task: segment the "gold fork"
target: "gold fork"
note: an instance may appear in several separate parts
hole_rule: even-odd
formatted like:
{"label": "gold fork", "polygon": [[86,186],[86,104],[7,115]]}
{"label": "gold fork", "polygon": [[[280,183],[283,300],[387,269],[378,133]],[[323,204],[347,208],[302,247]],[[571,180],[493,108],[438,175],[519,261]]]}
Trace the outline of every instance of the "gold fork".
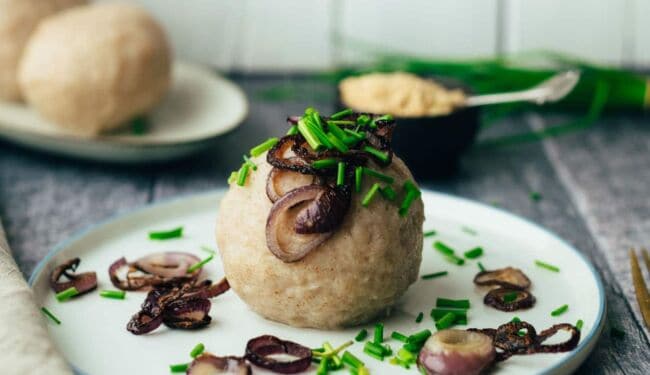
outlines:
{"label": "gold fork", "polygon": [[[636,297],[645,323],[647,328],[650,329],[650,294],[644,280],[635,251],[630,248],[630,260],[633,282],[635,289]],[[650,257],[646,249],[642,249],[641,252],[645,265],[650,273]]]}

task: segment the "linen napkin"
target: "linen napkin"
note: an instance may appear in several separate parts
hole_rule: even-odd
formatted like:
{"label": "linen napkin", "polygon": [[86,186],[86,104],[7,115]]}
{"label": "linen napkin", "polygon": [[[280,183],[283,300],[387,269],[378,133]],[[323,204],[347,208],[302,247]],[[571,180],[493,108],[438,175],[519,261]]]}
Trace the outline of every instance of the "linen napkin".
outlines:
{"label": "linen napkin", "polygon": [[0,223],[0,362],[2,366],[1,373],[8,375],[46,374],[51,375],[71,375],[72,373],[65,360],[55,347],[48,335],[43,316],[36,305],[33,296],[32,290],[25,281],[11,254],[1,222]]}

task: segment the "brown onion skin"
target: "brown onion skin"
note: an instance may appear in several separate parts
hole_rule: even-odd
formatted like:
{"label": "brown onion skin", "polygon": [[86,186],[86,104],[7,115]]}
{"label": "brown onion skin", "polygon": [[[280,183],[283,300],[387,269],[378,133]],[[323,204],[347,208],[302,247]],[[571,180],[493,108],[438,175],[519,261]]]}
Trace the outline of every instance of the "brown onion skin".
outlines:
{"label": "brown onion skin", "polygon": [[[73,297],[76,297],[96,289],[97,285],[97,277],[95,272],[75,273],[76,270],[81,261],[80,258],[73,258],[63,263],[55,268],[50,275],[50,286],[57,294],[74,286],[77,290],[78,294]],[[60,281],[64,277],[68,277],[68,281]]]}

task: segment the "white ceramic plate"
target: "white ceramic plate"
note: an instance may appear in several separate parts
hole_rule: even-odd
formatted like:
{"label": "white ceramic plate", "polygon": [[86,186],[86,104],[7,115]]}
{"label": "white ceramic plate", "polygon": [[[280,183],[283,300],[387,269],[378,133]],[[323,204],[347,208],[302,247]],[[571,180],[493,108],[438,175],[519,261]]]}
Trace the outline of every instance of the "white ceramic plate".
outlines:
{"label": "white ceramic plate", "polygon": [[[418,280],[408,291],[396,308],[392,317],[384,321],[386,336],[394,330],[410,333],[427,328],[434,330],[429,314],[437,297],[470,298],[469,322],[471,327],[495,327],[512,319],[515,315],[533,324],[539,331],[556,323],[584,321],[581,341],[577,349],[569,353],[516,356],[499,365],[498,372],[505,374],[529,374],[538,373],[569,374],[585,359],[595,344],[603,326],[605,309],[604,291],[599,276],[581,254],[565,242],[540,227],[503,211],[471,201],[431,192],[423,192],[427,220],[424,229],[435,229],[439,234],[425,240],[421,274],[449,270],[448,276],[431,280]],[[232,291],[214,299],[211,312],[213,320],[209,327],[196,331],[170,330],[164,327],[144,336],[133,336],[124,327],[144,299],[144,293],[129,292],[125,301],[105,299],[95,293],[59,304],[48,286],[48,275],[55,265],[73,257],[82,258],[80,271],[97,270],[100,289],[113,289],[107,274],[108,265],[123,255],[132,260],[151,252],[171,250],[189,251],[205,258],[200,246],[214,244],[215,217],[223,191],[175,200],[146,208],[99,225],[58,246],[37,267],[30,280],[39,303],[54,312],[63,321],[61,325],[48,324],[53,339],[69,361],[80,373],[93,375],[126,373],[143,374],[168,374],[168,365],[189,361],[189,350],[199,342],[204,343],[208,351],[218,354],[242,355],[247,340],[262,334],[270,334],[314,347],[326,340],[338,345],[354,337],[360,328],[337,331],[324,331],[294,328],[266,320],[253,313]],[[534,308],[514,313],[505,313],[484,306],[482,300],[485,292],[474,287],[472,280],[478,270],[476,262],[471,260],[461,267],[448,263],[432,247],[433,240],[440,240],[462,251],[481,245],[486,253],[480,260],[488,269],[509,266],[520,267],[534,282],[531,291],[538,299]],[[350,350],[365,362],[373,374],[410,373],[404,369],[373,359],[362,353],[362,344],[356,343]],[[183,239],[155,242],[148,239],[147,231],[173,228],[180,225],[186,227]],[[216,259],[204,268],[213,281],[223,276],[221,263]],[[562,267],[559,274],[532,265],[536,258]],[[569,304],[569,311],[559,317],[551,317],[550,312],[562,304]],[[419,311],[425,313],[425,320],[418,325],[414,320]],[[476,230],[476,236],[465,233],[463,226]],[[399,343],[388,340],[397,349]]]}
{"label": "white ceramic plate", "polygon": [[62,155],[94,160],[128,163],[137,163],[168,160],[188,155],[209,146],[211,140],[233,129],[245,119],[248,111],[248,105],[245,95],[238,86],[206,68],[186,63],[176,63],[173,70],[173,81],[171,89],[161,103],[147,116],[149,125],[144,134],[137,135],[127,126],[121,131],[92,138],[79,137],[44,120],[33,110],[23,104],[4,102],[0,101],[0,137],[28,147]]}

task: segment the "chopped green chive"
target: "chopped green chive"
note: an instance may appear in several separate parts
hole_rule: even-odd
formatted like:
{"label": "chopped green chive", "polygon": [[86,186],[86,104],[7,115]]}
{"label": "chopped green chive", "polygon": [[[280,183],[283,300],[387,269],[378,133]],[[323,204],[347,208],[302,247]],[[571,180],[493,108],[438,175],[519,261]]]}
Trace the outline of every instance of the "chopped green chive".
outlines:
{"label": "chopped green chive", "polygon": [[268,139],[262,143],[254,147],[250,150],[250,155],[254,157],[256,157],[271,149],[279,140],[279,139],[274,137]]}
{"label": "chopped green chive", "polygon": [[344,132],[348,135],[354,138],[358,141],[361,141],[366,139],[365,134],[364,132],[360,132],[354,131],[350,129],[343,129]]}
{"label": "chopped green chive", "polygon": [[382,116],[381,116],[372,120],[371,124],[370,124],[373,128],[377,126],[377,124],[375,124],[379,121],[389,121],[393,120],[393,116],[389,115],[391,114],[387,114]]}
{"label": "chopped green chive", "polygon": [[514,302],[517,298],[518,294],[517,292],[512,292],[505,294],[503,297],[503,299],[505,303],[510,303]]}
{"label": "chopped green chive", "polygon": [[56,298],[59,302],[63,302],[79,294],[78,290],[74,287],[71,287],[67,289],[56,294]]}
{"label": "chopped green chive", "polygon": [[565,304],[556,309],[551,312],[551,316],[555,316],[554,317],[561,315],[567,311],[569,307],[567,304]]}
{"label": "chopped green chive", "polygon": [[356,123],[355,121],[349,120],[327,120],[328,125],[329,124],[342,125],[355,125]]}
{"label": "chopped green chive", "polygon": [[476,248],[469,250],[464,253],[464,256],[469,259],[474,259],[479,257],[483,255],[483,249],[480,247],[476,247]]}
{"label": "chopped green chive", "polygon": [[298,134],[298,129],[297,125],[292,125],[287,132],[286,135],[294,135]]}
{"label": "chopped green chive", "polygon": [[610,336],[616,338],[622,338],[626,335],[625,331],[622,330],[616,327],[612,326],[610,329]]}
{"label": "chopped green chive", "polygon": [[390,359],[390,364],[400,366],[406,369],[410,369],[410,364],[405,361],[404,361],[397,357],[394,357]]}
{"label": "chopped green chive", "polygon": [[464,259],[453,254],[451,255],[445,255],[444,258],[449,262],[453,264],[459,265],[459,266],[464,264]]}
{"label": "chopped green chive", "polygon": [[191,350],[190,355],[193,358],[195,358],[204,352],[205,347],[203,343],[199,343]]}
{"label": "chopped green chive", "polygon": [[345,132],[339,127],[335,124],[337,123],[333,121],[328,121],[327,124],[328,129],[332,135],[333,134],[336,137],[342,140],[343,140],[348,137],[347,136]]}
{"label": "chopped green chive", "polygon": [[428,274],[426,274],[421,276],[421,279],[426,280],[432,279],[448,275],[448,271],[443,271],[434,273]]}
{"label": "chopped green chive", "polygon": [[537,266],[548,270],[554,272],[560,272],[560,269],[556,266],[543,262],[539,260],[535,260],[535,265],[537,265]]}
{"label": "chopped green chive", "polygon": [[193,265],[189,267],[188,268],[186,272],[188,273],[192,273],[201,268],[206,264],[211,261],[214,257],[214,254],[210,254],[208,257]]}
{"label": "chopped green chive", "polygon": [[411,205],[415,199],[421,195],[421,191],[416,187],[414,183],[410,181],[406,181],[403,187],[406,192],[406,196],[405,196],[399,209],[399,216],[406,216]]}
{"label": "chopped green chive", "polygon": [[314,151],[318,151],[322,150],[325,146],[320,139],[315,135],[313,130],[308,124],[305,118],[301,118],[298,122],[297,126],[299,133],[303,136],[310,146]]}
{"label": "chopped green chive", "polygon": [[42,313],[55,323],[55,324],[60,325],[61,325],[61,322],[51,311],[44,307],[41,308]]}
{"label": "chopped green chive", "polygon": [[170,372],[175,373],[186,372],[189,366],[189,364],[187,363],[184,363],[180,364],[174,364],[169,366],[170,370]]}
{"label": "chopped green chive", "polygon": [[380,188],[380,187],[379,183],[374,183],[364,197],[362,201],[362,206],[364,207],[368,207],[373,198],[376,194]]}
{"label": "chopped green chive", "polygon": [[384,325],[381,323],[377,323],[376,325],[375,323],[374,331],[373,342],[377,344],[381,344],[383,341],[383,333]]}
{"label": "chopped green chive", "polygon": [[438,241],[433,242],[433,247],[440,252],[445,255],[454,255],[455,252],[456,251],[442,242]]}
{"label": "chopped green chive", "polygon": [[[334,368],[338,368],[342,367],[342,361],[340,357],[336,354],[333,354],[329,357],[331,361]],[[325,342],[324,344],[323,342],[323,349],[324,347],[326,353],[328,352],[333,353],[337,353],[330,343],[329,342]]]}
{"label": "chopped green chive", "polygon": [[364,348],[364,353],[368,354],[378,359],[383,361],[383,359],[387,352],[387,349],[381,345],[370,341],[369,341],[365,343]]}
{"label": "chopped green chive", "polygon": [[385,163],[387,163],[390,159],[389,154],[385,152],[383,152],[373,147],[369,146],[364,146],[362,150],[372,155],[381,161]]}
{"label": "chopped green chive", "polygon": [[429,230],[431,231],[427,231],[423,233],[423,236],[426,237],[430,237],[436,235],[437,232],[434,230]]}
{"label": "chopped green chive", "polygon": [[516,322],[514,323],[521,322],[520,318],[516,316],[510,321],[512,322]]}
{"label": "chopped green chive", "polygon": [[318,368],[317,369],[317,375],[324,375],[328,374],[329,371],[328,370],[330,358],[328,357],[326,357],[321,360],[321,361]]}
{"label": "chopped green chive", "polygon": [[381,181],[385,182],[389,184],[393,184],[394,182],[394,178],[385,174],[382,173],[375,170],[364,167],[362,167],[363,169],[363,173],[369,176],[371,176],[381,180]]}
{"label": "chopped green chive", "polygon": [[371,122],[371,118],[367,115],[363,114],[359,116],[358,116],[356,121],[358,125],[362,125],[363,126],[367,125]]}
{"label": "chopped green chive", "polygon": [[420,312],[417,316],[415,320],[416,323],[420,323],[423,320],[424,314],[423,312]]}
{"label": "chopped green chive", "polygon": [[430,330],[426,329],[421,331],[420,331],[412,335],[407,338],[407,343],[411,344],[415,344],[424,343],[431,335],[432,334]]}
{"label": "chopped green chive", "polygon": [[345,184],[345,177],[346,163],[344,162],[339,162],[338,164],[337,177],[337,186],[341,186]]}
{"label": "chopped green chive", "polygon": [[379,190],[382,196],[386,199],[390,201],[394,201],[396,198],[396,192],[389,186],[385,186]]}
{"label": "chopped green chive", "polygon": [[456,300],[449,299],[445,298],[437,298],[436,303],[436,307],[441,308],[450,308],[469,309],[470,307],[470,302],[468,299]]}
{"label": "chopped green chive", "polygon": [[242,166],[238,172],[237,185],[242,186],[244,186],[248,175],[249,169],[249,165],[245,163]]}
{"label": "chopped green chive", "polygon": [[115,299],[121,299],[121,300],[125,299],[125,296],[126,292],[122,290],[103,290],[99,293],[101,297]]}
{"label": "chopped green chive", "polygon": [[367,336],[368,333],[366,329],[362,329],[355,337],[355,341],[360,342],[364,340]]}
{"label": "chopped green chive", "polygon": [[326,148],[331,149],[335,146],[330,142],[324,130],[319,113],[312,109],[311,113],[305,112],[304,118],[309,129],[318,139]]}
{"label": "chopped green chive", "polygon": [[454,324],[467,324],[467,310],[461,309],[434,308],[431,311],[430,315],[435,322],[443,318],[447,314],[451,312],[455,314],[455,319]]}
{"label": "chopped green chive", "polygon": [[481,272],[485,272],[486,270],[482,263],[480,262],[477,263],[479,269]]}
{"label": "chopped green chive", "polygon": [[210,254],[216,254],[216,251],[211,248],[207,246],[201,246],[200,248],[201,250],[206,252]]}
{"label": "chopped green chive", "polygon": [[357,193],[361,192],[362,185],[362,181],[363,167],[359,166],[355,168],[355,190]]}
{"label": "chopped green chive", "polygon": [[353,114],[353,110],[348,108],[343,110],[342,110],[331,115],[330,118],[330,119],[335,120],[346,117]]}
{"label": "chopped green chive", "polygon": [[165,240],[169,239],[182,237],[183,233],[183,228],[182,226],[180,227],[165,231],[157,231],[149,232],[149,239],[156,240]]}
{"label": "chopped green chive", "polygon": [[535,202],[539,202],[542,198],[542,197],[541,193],[537,192],[531,192],[530,195],[530,199]]}
{"label": "chopped green chive", "polygon": [[364,366],[365,365],[363,361],[362,361],[358,358],[348,351],[345,351],[343,355],[342,356],[342,362],[355,369],[357,369]]}
{"label": "chopped green chive", "polygon": [[232,171],[227,181],[229,183],[227,184],[232,184],[233,182],[237,181],[238,173],[238,171]]}
{"label": "chopped green chive", "polygon": [[344,153],[348,153],[349,149],[343,141],[335,136],[333,133],[327,133],[327,138],[331,143],[339,152]]}
{"label": "chopped green chive", "polygon": [[407,336],[399,332],[395,331],[394,330],[391,334],[391,338],[396,339],[394,340],[400,341],[406,343],[408,338]]}
{"label": "chopped green chive", "polygon": [[448,328],[453,325],[456,318],[455,313],[451,312],[449,312],[446,314],[434,324],[437,330],[442,330]]}
{"label": "chopped green chive", "polygon": [[462,225],[461,230],[464,232],[471,235],[476,236],[478,233],[473,229]]}
{"label": "chopped green chive", "polygon": [[331,168],[337,166],[338,162],[338,160],[330,158],[326,159],[324,159],[318,160],[312,163],[312,167],[315,169],[322,169]]}
{"label": "chopped green chive", "polygon": [[243,155],[243,159],[245,163],[249,165],[249,167],[255,171],[257,170],[257,166],[247,155]]}
{"label": "chopped green chive", "polygon": [[576,322],[575,326],[577,329],[577,330],[581,331],[583,327],[584,323],[582,319],[580,319]]}

